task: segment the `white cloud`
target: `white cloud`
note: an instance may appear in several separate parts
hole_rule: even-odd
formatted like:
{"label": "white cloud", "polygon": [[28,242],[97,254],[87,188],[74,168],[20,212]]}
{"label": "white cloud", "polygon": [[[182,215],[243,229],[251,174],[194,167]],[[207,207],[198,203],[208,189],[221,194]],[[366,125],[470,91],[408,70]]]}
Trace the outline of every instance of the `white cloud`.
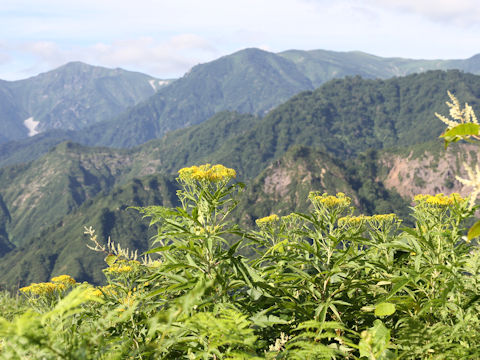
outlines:
{"label": "white cloud", "polygon": [[63,64],[68,61],[79,60],[98,65],[125,68],[145,72],[161,78],[180,76],[192,66],[247,47],[258,47],[275,52],[291,49],[324,49],[341,51],[360,50],[383,56],[398,56],[418,58],[463,58],[473,55],[476,50],[471,45],[479,43],[480,7],[475,6],[476,0],[233,0],[174,0],[137,0],[133,3],[126,0],[88,0],[76,1],[54,0],[2,0],[0,15],[0,34],[4,47],[0,47],[0,76],[13,78],[19,74],[31,75]]}
{"label": "white cloud", "polygon": [[[220,55],[215,47],[202,37],[192,34],[182,34],[171,37],[165,41],[158,41],[151,37],[144,37],[115,41],[110,43],[104,42],[98,42],[94,44],[85,46],[67,46],[63,47],[52,41],[29,42],[14,46],[17,54],[31,58],[34,65],[23,70],[32,73],[39,73],[60,66],[69,61],[75,60],[82,61],[92,64],[110,67],[119,67],[148,73],[155,76],[172,77],[178,77],[198,63],[212,60]],[[2,57],[0,51],[0,62]]]}
{"label": "white cloud", "polygon": [[179,76],[197,63],[211,60],[219,55],[214,46],[200,36],[189,34],[183,34],[172,37],[166,41],[157,41],[151,37],[143,37],[136,39],[123,40],[114,42],[110,44],[102,43],[98,43],[88,49],[88,54],[85,58],[85,61],[107,65],[112,67],[121,66],[132,69],[141,69],[154,75],[167,74],[172,74]]}
{"label": "white cloud", "polygon": [[0,65],[3,64],[10,62],[12,59],[8,51],[2,43],[0,43]]}
{"label": "white cloud", "polygon": [[457,26],[468,26],[477,25],[480,20],[480,8],[477,0],[369,0],[369,2],[377,6],[395,10],[399,10],[407,13],[420,15],[425,18],[435,21],[439,21],[453,24]]}

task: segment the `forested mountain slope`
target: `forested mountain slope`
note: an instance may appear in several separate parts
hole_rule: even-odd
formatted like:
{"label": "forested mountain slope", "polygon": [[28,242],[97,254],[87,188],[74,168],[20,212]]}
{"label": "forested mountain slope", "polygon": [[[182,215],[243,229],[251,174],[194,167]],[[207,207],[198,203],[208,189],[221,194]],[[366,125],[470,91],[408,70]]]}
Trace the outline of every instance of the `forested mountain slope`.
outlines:
{"label": "forested mountain slope", "polygon": [[445,102],[448,89],[475,108],[480,108],[480,76],[453,71],[433,71],[386,80],[368,80],[356,77],[339,80],[333,80],[314,91],[301,93],[273,110],[249,131],[240,135],[216,151],[210,158],[230,166],[234,166],[247,177],[257,174],[268,162],[284,153],[291,146],[295,144],[317,147],[336,157],[344,159],[354,157],[359,153],[370,148],[379,149],[397,146],[408,146],[429,141],[438,137],[446,126],[434,116],[434,112],[449,113]]}

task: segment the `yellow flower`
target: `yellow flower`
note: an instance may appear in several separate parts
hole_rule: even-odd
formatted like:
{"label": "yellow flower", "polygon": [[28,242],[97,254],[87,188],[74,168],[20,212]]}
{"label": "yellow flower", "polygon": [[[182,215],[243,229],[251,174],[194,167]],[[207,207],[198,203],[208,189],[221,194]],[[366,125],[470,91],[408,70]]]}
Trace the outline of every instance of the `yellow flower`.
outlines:
{"label": "yellow flower", "polygon": [[419,205],[423,205],[433,207],[445,207],[454,205],[454,204],[463,202],[465,199],[461,197],[458,193],[454,193],[449,196],[444,195],[443,193],[438,193],[440,194],[433,195],[419,194],[414,197],[414,201]]}
{"label": "yellow flower", "polygon": [[102,297],[103,295],[102,291],[98,288],[91,288],[89,291],[90,295],[98,297]]}
{"label": "yellow flower", "polygon": [[278,215],[274,214],[272,214],[272,215],[258,219],[256,221],[257,226],[261,227],[270,224],[279,220],[279,219]]}
{"label": "yellow flower", "polygon": [[106,295],[109,296],[113,296],[117,294],[116,290],[115,290],[114,286],[110,285],[100,287],[91,289],[91,294],[94,296],[102,297]]}
{"label": "yellow flower", "polygon": [[236,177],[236,173],[234,169],[231,169],[219,164],[213,166],[210,164],[205,164],[205,165],[183,168],[178,171],[180,179],[186,181],[192,180],[213,182],[228,181],[231,179]]}
{"label": "yellow flower", "polygon": [[377,214],[370,217],[370,221],[379,225],[387,223],[391,223],[398,219],[397,215],[393,213],[389,213],[391,214]]}
{"label": "yellow flower", "polygon": [[134,305],[136,298],[137,294],[135,292],[129,291],[126,297],[120,299],[120,303],[126,307]]}
{"label": "yellow flower", "polygon": [[20,288],[19,290],[24,293],[29,293],[32,295],[46,295],[51,294],[55,291],[61,291],[65,290],[66,286],[63,284],[57,284],[49,282],[45,282],[43,283],[33,283],[26,287]]}
{"label": "yellow flower", "polygon": [[114,264],[106,269],[105,271],[108,273],[127,273],[132,271],[133,270],[132,266],[124,264]]}
{"label": "yellow flower", "polygon": [[335,195],[337,196],[328,195],[326,192],[319,196],[318,192],[312,192],[309,194],[309,198],[315,206],[320,206],[325,207],[331,209],[335,208],[348,207],[351,202],[351,198],[347,197],[344,193],[340,192]]}
{"label": "yellow flower", "polygon": [[59,283],[67,285],[74,285],[76,282],[74,278],[68,275],[61,275],[51,279],[52,282],[55,283]]}
{"label": "yellow flower", "polygon": [[357,226],[361,225],[371,218],[370,216],[360,215],[358,216],[348,216],[342,217],[338,219],[338,225],[340,226],[349,225],[353,226]]}

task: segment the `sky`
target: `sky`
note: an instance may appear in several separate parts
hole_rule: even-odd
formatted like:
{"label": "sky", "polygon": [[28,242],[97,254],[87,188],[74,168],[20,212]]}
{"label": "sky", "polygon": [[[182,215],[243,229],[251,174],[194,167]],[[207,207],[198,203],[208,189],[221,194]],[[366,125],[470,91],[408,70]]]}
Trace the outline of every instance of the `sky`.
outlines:
{"label": "sky", "polygon": [[320,49],[339,51],[361,51],[384,57],[399,57],[419,59],[464,59],[480,53],[480,6],[476,0],[211,0],[0,0],[0,80],[18,80],[51,70],[71,61],[81,61],[94,65],[138,71],[163,79],[179,78],[196,64],[204,63],[245,48],[255,47],[276,53],[291,49],[309,50]]}

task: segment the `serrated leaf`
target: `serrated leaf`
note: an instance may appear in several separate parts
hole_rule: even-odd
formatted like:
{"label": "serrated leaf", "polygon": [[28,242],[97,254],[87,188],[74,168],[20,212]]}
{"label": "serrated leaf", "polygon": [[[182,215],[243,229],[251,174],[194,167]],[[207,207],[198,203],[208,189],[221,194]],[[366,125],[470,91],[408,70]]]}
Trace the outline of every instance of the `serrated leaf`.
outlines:
{"label": "serrated leaf", "polygon": [[376,304],[375,310],[374,312],[375,316],[380,317],[392,315],[396,311],[396,307],[395,304],[386,302],[384,302],[377,305]]}

